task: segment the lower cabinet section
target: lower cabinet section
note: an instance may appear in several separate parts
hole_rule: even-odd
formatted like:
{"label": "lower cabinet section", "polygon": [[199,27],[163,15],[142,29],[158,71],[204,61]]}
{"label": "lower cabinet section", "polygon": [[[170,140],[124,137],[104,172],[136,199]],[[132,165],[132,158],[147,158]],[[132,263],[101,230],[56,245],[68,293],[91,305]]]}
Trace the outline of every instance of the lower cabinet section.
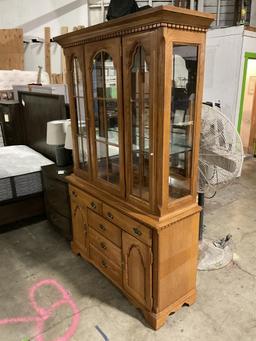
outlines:
{"label": "lower cabinet section", "polygon": [[185,304],[191,304],[195,301],[196,271],[198,243],[199,209],[180,219],[177,219],[158,230],[149,227],[128,217],[117,209],[106,205],[88,194],[84,194],[70,186],[73,230],[72,248],[75,254],[79,254],[85,259],[90,262],[123,291],[123,292],[135,305],[141,309],[146,319],[154,329],[158,329],[164,324],[170,313],[177,310]]}

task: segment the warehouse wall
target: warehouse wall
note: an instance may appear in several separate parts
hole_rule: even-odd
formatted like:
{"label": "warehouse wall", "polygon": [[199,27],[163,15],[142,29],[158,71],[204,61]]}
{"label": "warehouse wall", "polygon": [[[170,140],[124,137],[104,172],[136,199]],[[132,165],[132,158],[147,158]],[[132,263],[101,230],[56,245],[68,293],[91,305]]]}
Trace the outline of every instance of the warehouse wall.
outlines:
{"label": "warehouse wall", "polygon": [[[23,28],[25,38],[36,37],[44,38],[44,26],[51,26],[52,37],[53,36],[59,35],[61,26],[69,26],[71,30],[75,26],[85,24],[86,11],[85,4],[85,0],[76,0],[72,1],[68,0],[44,0],[40,1],[30,0],[0,0],[0,28],[10,28],[19,27]],[[25,70],[37,70],[37,66],[40,65],[44,66],[44,44],[31,43],[29,44],[24,44],[25,54]],[[60,49],[56,44],[52,44],[52,73],[60,73],[60,64],[61,56]]]}
{"label": "warehouse wall", "polygon": [[237,101],[236,105],[237,119],[239,114],[241,97],[242,85],[244,69],[245,53],[248,52],[252,53],[256,53],[256,32],[248,31],[245,30],[244,32],[243,43],[241,54],[241,64],[240,68],[239,85],[238,92]]}
{"label": "warehouse wall", "polygon": [[240,77],[241,59],[241,54],[243,43],[243,34],[244,28],[242,26],[212,30],[207,33],[206,48],[205,76],[204,93],[203,101],[211,101],[216,102],[220,101],[223,112],[235,123],[237,119],[237,106],[238,86]]}
{"label": "warehouse wall", "polygon": [[219,23],[217,20],[218,4],[218,0],[204,0],[204,11],[207,12],[212,13],[216,15],[216,20],[213,25],[214,28],[214,26],[223,27],[229,27],[234,25],[235,17],[235,4],[236,0],[221,0],[220,3],[220,8]]}
{"label": "warehouse wall", "polygon": [[256,1],[254,1],[256,0],[252,1],[251,8],[251,18],[250,22],[251,26],[256,26]]}
{"label": "warehouse wall", "polygon": [[252,52],[256,53],[256,32],[248,31],[244,30],[244,26],[237,26],[228,28],[212,30],[207,33],[206,48],[205,74],[204,93],[203,100],[205,101],[220,102],[223,111],[237,127],[238,122],[241,96],[242,85],[244,66],[244,57],[246,52]]}

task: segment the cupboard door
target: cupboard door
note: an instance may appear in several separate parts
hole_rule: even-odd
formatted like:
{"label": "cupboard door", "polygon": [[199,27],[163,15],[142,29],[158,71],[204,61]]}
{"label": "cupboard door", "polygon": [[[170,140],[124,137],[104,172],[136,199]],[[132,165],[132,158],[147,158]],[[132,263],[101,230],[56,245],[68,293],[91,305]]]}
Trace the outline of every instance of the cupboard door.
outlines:
{"label": "cupboard door", "polygon": [[84,176],[85,178],[89,178],[89,173],[90,161],[89,157],[90,153],[89,142],[89,124],[85,86],[85,74],[84,59],[83,46],[79,46],[65,50],[67,63],[68,75],[68,83],[70,103],[71,115],[72,120],[73,150],[74,156],[75,172],[78,171],[78,175]]}
{"label": "cupboard door", "polygon": [[154,175],[155,145],[153,129],[156,129],[155,118],[153,114],[154,110],[156,87],[156,45],[155,32],[136,34],[123,38],[123,49],[124,91],[125,113],[126,163],[127,191],[128,199],[138,205],[153,209],[155,204],[153,189],[154,189]]}
{"label": "cupboard door", "polygon": [[88,87],[89,109],[92,122],[91,133],[93,180],[99,185],[111,192],[118,195],[124,196],[124,177],[123,144],[123,114],[122,89],[121,44],[120,38],[115,38],[97,43],[86,44],[85,48],[87,81]]}
{"label": "cupboard door", "polygon": [[174,43],[172,47],[172,56],[170,56],[172,63],[172,82],[171,105],[169,145],[169,194],[170,200],[180,199],[191,194],[192,190],[192,180],[193,158],[195,121],[197,92],[198,64],[199,60],[198,55],[199,48],[195,45],[189,44]]}
{"label": "cupboard door", "polygon": [[72,200],[71,202],[72,220],[73,238],[73,242],[84,252],[88,251],[87,250],[87,236],[88,232],[87,221],[87,210],[82,203],[81,203],[77,200]]}
{"label": "cupboard door", "polygon": [[141,242],[127,233],[123,232],[122,234],[123,252],[124,267],[123,274],[123,284],[126,291],[140,303],[147,308],[151,310],[152,302],[152,259],[151,248]]}

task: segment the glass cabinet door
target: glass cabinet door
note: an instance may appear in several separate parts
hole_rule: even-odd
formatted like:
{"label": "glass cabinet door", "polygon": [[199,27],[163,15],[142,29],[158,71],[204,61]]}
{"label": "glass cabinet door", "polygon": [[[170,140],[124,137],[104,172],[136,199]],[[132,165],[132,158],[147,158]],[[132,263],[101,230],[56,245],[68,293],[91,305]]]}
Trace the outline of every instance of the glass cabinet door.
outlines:
{"label": "glass cabinet door", "polygon": [[79,58],[75,56],[72,61],[72,76],[73,96],[75,108],[76,118],[76,132],[77,144],[76,149],[77,147],[78,161],[79,163],[78,168],[88,173],[89,160],[88,143],[88,130],[87,123],[86,102],[84,86],[84,76],[82,71],[81,62]]}
{"label": "glass cabinet door", "polygon": [[195,117],[195,106],[197,83],[198,53],[198,47],[194,45],[183,45],[173,44],[172,69],[172,87],[171,110],[171,127],[169,143],[169,195],[171,199],[178,199],[191,194],[192,183],[191,178],[192,174],[193,140]]}
{"label": "glass cabinet door", "polygon": [[86,64],[86,70],[88,73],[88,84],[90,84],[89,93],[90,102],[89,104],[90,116],[92,120],[91,133],[93,180],[97,186],[102,186],[102,188],[116,195],[124,196],[125,190],[124,176],[123,129],[123,113],[122,90],[122,77],[121,56],[120,52],[121,46],[121,42],[120,38],[114,38],[98,43],[87,44],[85,48]]}
{"label": "glass cabinet door", "polygon": [[153,105],[156,101],[157,87],[156,88],[157,78],[155,75],[157,69],[156,62],[156,40],[155,31],[132,34],[124,38],[123,43],[124,100],[125,116],[125,129],[126,141],[125,145],[126,163],[126,180],[127,198],[130,203],[144,210],[151,212],[156,211],[156,201],[154,197],[155,193],[154,188],[156,180],[155,175],[155,143],[156,137],[153,133],[154,110]]}
{"label": "glass cabinet door", "polygon": [[93,101],[94,111],[95,133],[96,139],[97,177],[118,186],[120,182],[120,155],[119,136],[118,113],[117,90],[117,72],[114,65],[112,57],[107,53],[102,51],[97,54],[93,60]]}
{"label": "glass cabinet door", "polygon": [[144,48],[140,46],[137,49],[133,59],[133,63],[131,69],[131,95],[130,99],[131,105],[131,122],[132,156],[131,160],[132,178],[132,189],[131,193],[135,196],[149,202],[149,164],[150,142],[150,137],[149,118],[150,114],[149,109],[149,67],[146,60]]}

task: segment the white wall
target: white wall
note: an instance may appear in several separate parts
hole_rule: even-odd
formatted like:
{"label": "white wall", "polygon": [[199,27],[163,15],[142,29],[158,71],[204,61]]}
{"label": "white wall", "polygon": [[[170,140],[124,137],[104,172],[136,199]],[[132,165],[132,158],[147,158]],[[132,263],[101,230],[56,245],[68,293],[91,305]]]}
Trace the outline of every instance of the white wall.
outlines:
{"label": "white wall", "polygon": [[238,118],[240,109],[241,95],[243,78],[244,68],[245,57],[245,53],[248,52],[256,53],[256,32],[247,31],[243,31],[243,42],[241,54],[241,63],[239,80],[238,87],[238,93],[236,106],[237,118],[236,123],[238,122]]}
{"label": "white wall", "polygon": [[216,102],[220,101],[223,112],[235,123],[237,119],[237,105],[238,87],[240,75],[241,61],[241,55],[243,40],[243,26],[212,30],[207,33],[206,46],[206,55],[204,93],[203,100]]}
{"label": "white wall", "polygon": [[256,59],[249,59],[248,62],[247,70],[247,74],[245,88],[245,92],[243,110],[243,114],[241,128],[240,134],[243,142],[243,146],[247,148],[249,147],[249,142],[251,125],[252,113],[254,97],[254,89],[252,90],[252,86],[251,82],[254,84],[253,80],[252,82],[252,77],[256,77]]}
{"label": "white wall", "polygon": [[[51,32],[52,36],[59,35],[61,26],[68,26],[72,32],[74,26],[82,25],[86,26],[86,0],[40,0],[0,0],[0,28],[10,28],[21,27],[24,31],[24,37],[29,36],[44,38],[44,27],[48,26],[51,27]],[[37,66],[41,64],[44,68],[44,44],[30,44],[26,45],[24,43],[25,53],[25,70],[37,70]],[[52,46],[52,73],[61,73],[60,64],[61,56],[60,51],[60,47],[53,43]]]}
{"label": "white wall", "polygon": [[254,0],[253,0],[251,6],[251,12],[250,25],[252,26],[256,26],[256,1]]}

